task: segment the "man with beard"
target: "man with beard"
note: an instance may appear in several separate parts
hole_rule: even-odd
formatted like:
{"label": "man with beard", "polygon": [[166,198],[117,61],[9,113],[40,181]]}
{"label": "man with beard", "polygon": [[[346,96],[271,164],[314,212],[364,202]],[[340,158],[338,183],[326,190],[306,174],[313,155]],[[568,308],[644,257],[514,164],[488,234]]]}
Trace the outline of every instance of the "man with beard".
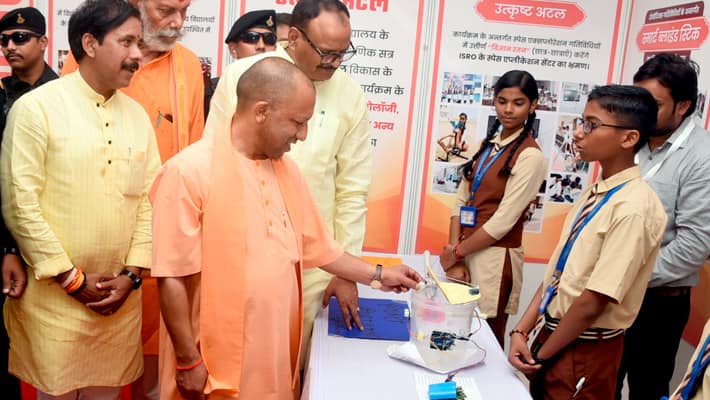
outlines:
{"label": "man with beard", "polygon": [[[277,47],[275,51],[240,59],[229,65],[221,78],[213,98],[205,130],[205,137],[228,125],[237,104],[236,89],[238,80],[244,71],[264,57],[281,57],[293,63],[310,78],[316,89],[315,115],[308,121],[308,140],[295,144],[289,153],[303,173],[326,224],[336,240],[348,253],[357,255],[361,253],[365,232],[366,203],[371,179],[371,138],[365,97],[362,88],[338,66],[350,59],[356,52],[351,40],[351,28],[348,8],[338,0],[302,0],[293,8],[287,48]],[[353,323],[362,329],[358,312],[357,289],[354,283],[333,276],[319,269],[304,270],[303,290],[304,294],[304,329],[302,354],[306,354],[314,319],[318,310],[327,304],[334,293],[338,299],[347,328]]]}
{"label": "man with beard", "polygon": [[18,99],[10,111],[2,145],[0,184],[4,217],[8,228],[17,241],[31,277],[22,298],[6,300],[5,319],[11,344],[9,372],[38,388],[38,399],[117,399],[122,388],[142,375],[143,364],[140,329],[141,323],[141,270],[149,267],[151,258],[151,209],[147,194],[160,162],[151,122],[140,104],[116,89],[127,86],[139,66],[141,29],[140,15],[137,9],[122,0],[86,0],[70,17],[68,29],[70,47],[80,64],[79,71],[45,84]]}
{"label": "man with beard", "polygon": [[[44,62],[44,53],[47,47],[46,24],[44,16],[34,7],[12,9],[0,19],[0,43],[4,55],[13,73],[0,81],[0,135],[5,126],[5,118],[13,103],[22,95],[57,77],[53,70]],[[0,304],[4,304],[6,296],[13,298],[19,298],[24,290],[27,276],[15,241],[0,218],[0,246],[3,251],[2,257],[3,291],[0,295]],[[9,400],[21,400],[19,379],[7,373],[9,344],[6,330],[3,322],[0,326],[0,392]],[[0,307],[0,319],[2,319],[2,311]]]}
{"label": "man with beard", "polygon": [[[139,9],[143,24],[142,63],[131,82],[123,91],[142,105],[153,124],[162,163],[174,155],[201,137],[204,126],[204,82],[200,62],[196,55],[177,41],[181,36],[190,0],[127,0]],[[148,277],[143,283],[143,341],[145,356],[145,374],[134,386],[133,399],[147,398],[158,400],[158,334],[160,317],[156,281]],[[70,55],[61,74],[65,74],[76,69],[76,64]]]}
{"label": "man with beard", "polygon": [[[624,374],[628,378],[630,400],[643,399],[656,399],[669,394],[669,383],[673,374],[677,350],[690,313],[690,289],[699,283],[699,272],[710,253],[710,172],[710,135],[694,122],[698,94],[697,65],[674,54],[662,53],[646,61],[634,75],[634,84],[648,90],[655,97],[659,108],[656,132],[637,154],[642,175],[658,195],[668,215],[668,221],[654,269],[638,316],[634,323],[626,332],[624,350],[618,383],[617,398],[621,399],[621,390]],[[654,360],[653,364],[645,362],[650,351]],[[662,327],[658,320],[662,315]]]}

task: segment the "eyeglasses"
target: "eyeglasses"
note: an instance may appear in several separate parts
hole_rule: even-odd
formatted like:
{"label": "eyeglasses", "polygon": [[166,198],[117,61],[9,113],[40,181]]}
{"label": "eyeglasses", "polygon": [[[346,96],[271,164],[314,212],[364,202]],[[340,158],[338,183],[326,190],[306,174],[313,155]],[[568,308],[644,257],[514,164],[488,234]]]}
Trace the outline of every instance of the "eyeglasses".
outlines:
{"label": "eyeglasses", "polygon": [[588,120],[582,120],[582,125],[583,133],[586,135],[590,134],[593,130],[597,128],[602,126],[615,128],[622,129],[637,129],[633,127],[618,125],[608,124],[600,122],[596,122]]}
{"label": "eyeglasses", "polygon": [[356,54],[356,50],[351,41],[347,50],[340,52],[323,51],[318,48],[311,40],[302,28],[296,27],[303,35],[305,39],[314,50],[321,58],[321,64],[332,64],[338,62],[344,62],[349,60]]}
{"label": "eyeglasses", "polygon": [[32,32],[21,31],[17,31],[10,34],[0,34],[0,44],[2,47],[6,47],[9,45],[9,41],[12,40],[15,45],[20,45],[25,43],[29,41],[33,36],[38,38],[43,36]]}
{"label": "eyeglasses", "polygon": [[254,44],[258,43],[260,39],[263,39],[265,45],[275,45],[277,41],[277,36],[272,32],[262,32],[248,31],[243,33],[239,36],[239,40],[249,44]]}

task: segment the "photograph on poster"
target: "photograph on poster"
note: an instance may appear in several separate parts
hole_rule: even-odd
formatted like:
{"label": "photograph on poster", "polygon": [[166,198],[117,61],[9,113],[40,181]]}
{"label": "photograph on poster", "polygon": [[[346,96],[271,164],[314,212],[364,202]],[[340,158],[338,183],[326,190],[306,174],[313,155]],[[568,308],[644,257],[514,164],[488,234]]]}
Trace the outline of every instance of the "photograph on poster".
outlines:
{"label": "photograph on poster", "polygon": [[707,98],[707,93],[708,92],[699,90],[696,109],[695,116],[702,121],[704,121],[705,117],[705,109]]}
{"label": "photograph on poster", "polygon": [[562,85],[562,97],[559,106],[559,112],[580,115],[583,113],[587,98],[589,93],[594,86],[585,83],[563,82]]}
{"label": "photograph on poster", "polygon": [[63,68],[66,59],[67,59],[69,52],[69,50],[68,50],[61,49],[57,50],[57,67],[56,71],[61,71]]}
{"label": "photograph on poster", "polygon": [[576,115],[560,115],[556,129],[552,159],[550,169],[556,171],[561,171],[579,173],[588,173],[589,169],[589,163],[583,161],[575,160],[573,145],[573,136],[574,132],[581,123],[581,117]]}
{"label": "photograph on poster", "polygon": [[470,159],[474,153],[477,146],[477,141],[476,137],[478,108],[454,104],[447,104],[440,104],[440,120],[438,126],[438,134],[436,137],[436,160],[445,162],[460,163],[464,162]]}
{"label": "photograph on poster", "polygon": [[432,193],[447,194],[455,195],[462,178],[459,174],[459,164],[448,163],[444,162],[434,162],[433,167],[432,176],[433,176],[431,189]]}
{"label": "photograph on poster", "polygon": [[211,80],[212,76],[212,72],[213,66],[211,57],[198,57],[199,61],[200,61],[202,73],[205,80],[205,82],[209,82]]}
{"label": "photograph on poster", "polygon": [[536,80],[537,83],[539,95],[537,110],[544,111],[556,111],[558,102],[558,89],[559,85],[558,82]]}
{"label": "photograph on poster", "polygon": [[[558,103],[558,82],[542,80],[536,80],[538,88],[538,101],[537,110],[542,111],[557,111]],[[482,101],[482,105],[487,106],[493,106],[494,101],[493,97],[494,93],[493,89],[500,76],[485,76],[482,90],[483,96]]]}
{"label": "photograph on poster", "polygon": [[440,102],[443,104],[476,104],[480,102],[482,91],[482,81],[480,75],[465,73],[444,72]]}
{"label": "photograph on poster", "polygon": [[543,224],[544,218],[544,194],[538,194],[535,199],[529,204],[525,215],[526,219],[524,222],[524,231],[529,232],[533,232],[537,233],[542,231]]}
{"label": "photograph on poster", "polygon": [[545,196],[547,202],[562,203],[572,204],[576,202],[583,189],[584,181],[582,176],[576,174],[572,174],[564,172],[551,172],[546,182],[547,186]]}

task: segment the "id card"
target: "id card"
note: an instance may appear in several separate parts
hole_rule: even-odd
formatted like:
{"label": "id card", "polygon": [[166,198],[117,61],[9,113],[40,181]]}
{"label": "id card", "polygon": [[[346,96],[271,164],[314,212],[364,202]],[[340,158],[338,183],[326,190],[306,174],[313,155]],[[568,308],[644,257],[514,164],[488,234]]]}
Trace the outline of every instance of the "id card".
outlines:
{"label": "id card", "polygon": [[462,206],[460,209],[460,225],[467,227],[475,227],[476,225],[477,209],[472,206]]}

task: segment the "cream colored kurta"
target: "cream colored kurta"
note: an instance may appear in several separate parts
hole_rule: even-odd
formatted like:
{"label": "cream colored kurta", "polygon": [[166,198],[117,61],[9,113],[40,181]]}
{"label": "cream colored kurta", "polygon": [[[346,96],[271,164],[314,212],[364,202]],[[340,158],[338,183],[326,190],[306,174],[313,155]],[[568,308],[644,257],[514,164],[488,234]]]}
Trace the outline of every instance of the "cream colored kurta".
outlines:
{"label": "cream colored kurta", "polygon": [[106,317],[92,311],[66,294],[52,278],[76,265],[88,273],[118,273],[127,265],[149,268],[151,257],[151,208],[147,196],[147,191],[160,164],[155,137],[147,116],[140,105],[119,91],[107,100],[91,89],[78,72],[49,83],[25,95],[15,103],[10,113],[2,145],[2,202],[5,221],[16,240],[28,265],[29,281],[26,291],[20,300],[8,299],[5,308],[5,320],[11,343],[9,371],[45,392],[56,395],[87,386],[124,386],[142,374],[141,323],[141,292],[134,290],[116,314]]}
{"label": "cream colored kurta", "polygon": [[[615,329],[626,329],[632,324],[640,308],[655,261],[666,224],[667,216],[661,203],[654,191],[640,176],[640,170],[636,165],[597,183],[597,201],[613,188],[622,183],[627,183],[614,194],[580,233],[570,252],[564,271],[561,276],[558,291],[549,304],[547,311],[553,318],[562,319],[575,300],[587,289],[610,297],[612,301],[608,303],[603,312],[591,326],[596,328]],[[558,259],[573,222],[588,197],[592,186],[588,186],[582,193],[578,202],[569,213],[565,221],[562,235],[545,271],[543,289],[549,285]]]}
{"label": "cream colored kurta", "polygon": [[[333,234],[337,242],[348,252],[355,255],[361,254],[365,233],[365,222],[367,197],[371,181],[372,169],[369,121],[364,93],[358,84],[339,68],[328,81],[315,82],[316,98],[313,117],[308,121],[308,136],[306,140],[295,144],[288,154],[297,164],[306,180],[326,225]],[[253,64],[266,57],[279,57],[294,62],[283,48],[277,47],[276,51],[238,60],[228,66],[220,80],[212,100],[204,135],[208,136],[221,125],[229,124],[237,105],[236,86],[240,76]],[[332,276],[321,269],[304,270],[304,339],[309,340],[314,318],[321,305],[324,290]]]}
{"label": "cream colored kurta", "polygon": [[[529,204],[534,200],[547,171],[547,165],[542,153],[538,148],[530,147],[521,151],[506,183],[503,199],[495,213],[482,227],[491,237],[499,240],[509,233]],[[471,281],[480,286],[481,294],[479,305],[481,312],[490,318],[496,317],[500,286],[507,248],[495,246],[491,246],[466,256],[465,261],[471,273]],[[507,249],[513,271],[513,284],[511,294],[505,310],[508,315],[517,313],[522,285],[522,270],[524,259],[523,246]],[[460,207],[465,205],[470,195],[470,184],[462,182],[459,186],[455,205],[450,216],[460,216]],[[511,143],[519,137],[523,129],[502,140],[497,135],[491,142],[502,147]]]}

